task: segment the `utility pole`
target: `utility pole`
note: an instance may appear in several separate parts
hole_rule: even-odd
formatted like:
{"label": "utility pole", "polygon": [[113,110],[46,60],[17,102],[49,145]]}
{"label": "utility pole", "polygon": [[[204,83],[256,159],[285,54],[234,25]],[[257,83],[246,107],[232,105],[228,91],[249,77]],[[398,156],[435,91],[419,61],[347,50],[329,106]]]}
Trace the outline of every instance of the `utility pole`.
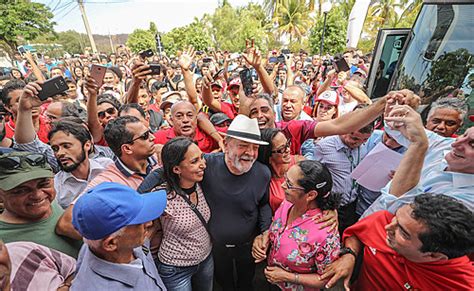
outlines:
{"label": "utility pole", "polygon": [[93,53],[97,53],[97,50],[95,42],[92,35],[88,20],[86,14],[85,9],[83,4],[83,0],[77,0],[81,13],[84,23],[89,39]]}
{"label": "utility pole", "polygon": [[111,48],[112,53],[115,53],[115,51],[112,39],[110,32],[110,27],[108,31],[109,36],[109,40]]}

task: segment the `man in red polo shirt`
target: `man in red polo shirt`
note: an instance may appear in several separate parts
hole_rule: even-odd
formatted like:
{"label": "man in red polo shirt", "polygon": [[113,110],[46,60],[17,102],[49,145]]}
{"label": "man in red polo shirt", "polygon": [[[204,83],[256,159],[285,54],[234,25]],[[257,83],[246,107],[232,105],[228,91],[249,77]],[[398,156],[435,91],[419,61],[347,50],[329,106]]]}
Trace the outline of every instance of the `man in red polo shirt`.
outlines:
{"label": "man in red polo shirt", "polygon": [[474,251],[474,214],[469,209],[456,199],[443,195],[421,194],[416,197],[413,203],[404,206],[398,209],[395,215],[385,211],[379,211],[363,219],[345,231],[343,237],[345,248],[341,248],[340,258],[326,268],[325,273],[321,276],[321,280],[330,279],[325,287],[330,288],[340,279],[344,280],[344,287],[348,290],[356,259],[363,253],[363,263],[357,279],[351,286],[351,290],[474,290],[474,267],[466,255]]}
{"label": "man in red polo shirt", "polygon": [[173,127],[166,129],[157,131],[155,134],[155,144],[164,144],[171,139],[178,136],[185,136],[190,138],[197,142],[198,147],[205,153],[209,153],[219,148],[218,140],[222,141],[222,137],[218,133],[212,126],[212,124],[206,119],[207,123],[206,125],[211,127],[209,135],[202,131],[198,127],[198,117],[197,112],[193,104],[187,101],[180,101],[172,105],[171,110],[171,120]]}

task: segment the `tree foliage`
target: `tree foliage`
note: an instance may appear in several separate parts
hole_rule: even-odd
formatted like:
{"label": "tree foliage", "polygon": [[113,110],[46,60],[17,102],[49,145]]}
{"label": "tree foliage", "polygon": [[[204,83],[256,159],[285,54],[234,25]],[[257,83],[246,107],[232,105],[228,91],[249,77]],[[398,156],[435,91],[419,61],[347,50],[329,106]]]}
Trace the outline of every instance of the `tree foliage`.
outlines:
{"label": "tree foliage", "polygon": [[156,51],[155,35],[149,30],[139,29],[135,29],[128,37],[127,41],[127,45],[131,50],[132,52],[137,53],[141,51],[149,49],[153,49],[153,51]]}
{"label": "tree foliage", "polygon": [[47,34],[53,32],[54,21],[52,23],[53,14],[47,6],[43,4],[26,1],[0,1],[0,44],[7,52],[11,56],[18,46],[28,41],[32,41],[42,34]]}
{"label": "tree foliage", "polygon": [[[343,52],[346,46],[346,42],[347,20],[343,16],[343,10],[338,6],[329,11],[327,15],[326,28],[324,39],[324,48],[323,53],[328,53],[332,54],[339,53]],[[323,17],[318,18],[315,24],[311,30],[309,38],[309,44],[312,54],[319,54],[320,52],[321,37],[322,37],[324,22],[324,15]]]}
{"label": "tree foliage", "polygon": [[289,36],[290,44],[295,37],[299,42],[306,34],[306,32],[311,23],[311,20],[309,16],[309,11],[306,5],[305,0],[283,0],[277,8],[276,14],[273,18],[274,22],[276,25],[275,29],[281,34],[279,35],[285,35]]}
{"label": "tree foliage", "polygon": [[172,29],[171,31],[167,33],[162,35],[162,40],[165,51],[169,54],[176,54],[177,51],[185,48],[191,45],[197,50],[204,50],[211,46],[212,46],[212,40],[205,25],[206,24],[196,18],[193,23],[185,26]]}
{"label": "tree foliage", "polygon": [[250,3],[247,6],[235,9],[229,4],[227,3],[216,10],[213,15],[208,17],[211,28],[212,35],[216,46],[223,50],[234,51],[243,51],[245,48],[245,39],[255,39],[255,45],[266,50],[268,44],[267,39],[267,31],[268,21],[266,18],[263,8],[259,5]]}

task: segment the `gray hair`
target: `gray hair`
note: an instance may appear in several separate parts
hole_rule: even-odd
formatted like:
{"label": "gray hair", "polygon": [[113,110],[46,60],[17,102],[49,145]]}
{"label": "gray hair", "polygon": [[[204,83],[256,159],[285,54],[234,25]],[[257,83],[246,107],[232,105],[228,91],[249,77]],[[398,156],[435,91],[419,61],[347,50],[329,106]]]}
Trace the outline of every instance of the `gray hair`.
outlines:
{"label": "gray hair", "polygon": [[266,93],[262,92],[257,94],[254,99],[250,104],[250,106],[253,105],[254,102],[259,99],[263,99],[267,101],[269,104],[272,110],[274,110],[274,101],[268,93]]}
{"label": "gray hair", "polygon": [[451,109],[456,111],[459,112],[461,122],[464,119],[468,111],[468,107],[465,101],[461,99],[453,97],[443,97],[445,98],[441,98],[436,101],[432,103],[431,108],[428,114],[427,119],[429,119],[434,113],[437,109]]}
{"label": "gray hair", "polygon": [[109,235],[101,239],[95,240],[91,240],[84,238],[83,239],[84,243],[86,243],[91,249],[96,250],[101,248],[101,245],[102,241],[108,238],[114,238],[122,235],[126,226],[124,227],[123,227]]}

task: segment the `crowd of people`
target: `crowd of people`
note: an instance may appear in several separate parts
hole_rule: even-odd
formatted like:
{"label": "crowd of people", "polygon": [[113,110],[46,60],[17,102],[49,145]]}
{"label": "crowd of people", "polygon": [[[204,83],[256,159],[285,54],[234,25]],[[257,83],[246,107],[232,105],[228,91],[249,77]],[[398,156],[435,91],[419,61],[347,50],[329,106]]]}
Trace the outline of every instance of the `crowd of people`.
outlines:
{"label": "crowd of people", "polygon": [[[474,128],[459,132],[468,111],[465,104],[455,96],[442,96],[432,104],[425,124],[417,110],[421,99],[411,90],[392,91],[373,101],[364,90],[372,56],[353,48],[332,57],[276,49],[264,54],[249,41],[243,54],[211,49],[202,52],[188,47],[174,55],[133,53],[122,44],[112,55],[86,53],[57,59],[28,53],[16,54],[10,73],[0,76],[1,101],[0,148],[0,290],[317,290],[321,289],[386,290],[474,290]],[[376,168],[388,183],[374,190],[351,175],[360,164],[382,149],[401,156],[395,169],[384,158],[367,166]],[[43,101],[39,98],[44,82],[60,75],[70,88]],[[102,79],[91,73],[91,65],[101,65],[106,71]],[[346,60],[349,70],[341,70],[333,60]]]}

